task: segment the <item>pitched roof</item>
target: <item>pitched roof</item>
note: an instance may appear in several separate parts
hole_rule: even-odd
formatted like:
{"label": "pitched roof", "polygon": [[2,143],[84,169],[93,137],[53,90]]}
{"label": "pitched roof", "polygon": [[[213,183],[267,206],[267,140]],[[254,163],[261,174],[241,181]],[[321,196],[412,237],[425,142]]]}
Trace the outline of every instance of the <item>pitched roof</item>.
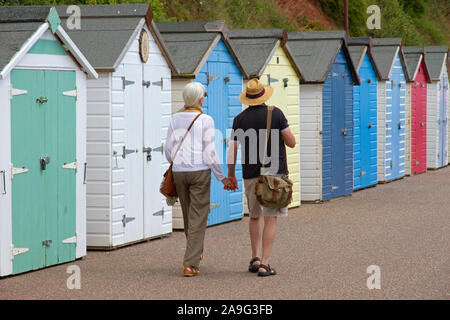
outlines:
{"label": "pitched roof", "polygon": [[405,62],[406,72],[407,77],[408,81],[414,81],[421,62],[423,58],[424,51],[424,47],[412,46],[403,46],[402,49]]}
{"label": "pitched roof", "polygon": [[302,82],[307,83],[321,83],[325,82],[327,76],[340,49],[343,48],[345,54],[348,60],[351,73],[355,83],[359,83],[358,77],[346,45],[346,35],[345,31],[312,31],[310,32],[289,32],[286,46],[292,54],[293,59],[301,72],[302,78]]}
{"label": "pitched roof", "polygon": [[[249,78],[256,76],[259,77],[263,74],[270,60],[277,49],[281,44],[283,47],[287,39],[287,33],[282,29],[235,29],[229,31],[229,35],[230,41],[235,49],[237,55],[242,63],[243,67]],[[285,49],[286,53],[298,75],[301,76],[296,65],[290,55],[286,47]]]}
{"label": "pitched roof", "polygon": [[156,42],[171,68],[174,67],[171,58],[161,40],[152,20],[153,14],[148,4],[123,4],[119,5],[79,5],[81,20],[81,29],[68,28],[67,24],[67,20],[73,13],[67,10],[69,6],[55,6],[61,18],[64,29],[91,62],[95,69],[103,71],[114,71],[118,66],[140,28],[146,23]]}
{"label": "pitched roof", "polygon": [[193,77],[198,73],[209,54],[220,39],[222,39],[243,75],[245,74],[239,59],[236,55],[234,48],[228,38],[228,31],[224,21],[199,21],[177,22],[158,22],[156,25],[173,59],[174,63],[179,71],[172,76],[187,77]]}
{"label": "pitched roof", "polygon": [[50,27],[57,37],[67,46],[67,50],[71,52],[75,60],[79,62],[87,74],[91,77],[95,78],[98,76],[90,63],[83,54],[62,29],[58,28],[60,20],[55,9],[51,7],[37,7],[31,6],[19,7],[0,6],[0,78],[5,76],[10,71],[12,60],[19,60],[19,53],[25,54],[46,30]]}
{"label": "pitched roof", "polygon": [[440,78],[446,58],[448,54],[448,47],[444,46],[428,46],[424,48],[425,50],[425,62],[428,69],[431,80],[440,80]]}
{"label": "pitched roof", "polygon": [[378,79],[380,79],[380,75],[376,65],[374,62],[374,59],[372,55],[372,43],[371,38],[367,37],[357,37],[353,38],[348,38],[348,45],[351,58],[356,69],[358,71],[366,54],[367,54],[371,62],[373,68]]}
{"label": "pitched roof", "polygon": [[399,51],[401,44],[401,38],[373,38],[372,41],[372,55],[377,68],[380,74],[381,80],[388,80],[390,76],[391,69],[395,59],[397,51]]}

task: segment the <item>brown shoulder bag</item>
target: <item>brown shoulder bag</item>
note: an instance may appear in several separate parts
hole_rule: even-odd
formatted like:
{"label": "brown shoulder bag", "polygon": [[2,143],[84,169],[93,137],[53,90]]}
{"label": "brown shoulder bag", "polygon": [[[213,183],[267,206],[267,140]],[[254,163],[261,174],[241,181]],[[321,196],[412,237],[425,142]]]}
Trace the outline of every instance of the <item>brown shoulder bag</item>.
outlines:
{"label": "brown shoulder bag", "polygon": [[[292,181],[288,177],[289,171],[288,171],[286,147],[283,140],[283,147],[286,171],[286,175],[282,177],[271,175],[261,174],[255,186],[255,193],[258,201],[263,207],[272,208],[283,208],[289,205],[292,201],[293,185]],[[263,169],[266,158],[267,146],[271,128],[272,112],[275,106],[268,106],[267,124],[266,131],[266,136],[264,154],[264,159],[262,165]]]}

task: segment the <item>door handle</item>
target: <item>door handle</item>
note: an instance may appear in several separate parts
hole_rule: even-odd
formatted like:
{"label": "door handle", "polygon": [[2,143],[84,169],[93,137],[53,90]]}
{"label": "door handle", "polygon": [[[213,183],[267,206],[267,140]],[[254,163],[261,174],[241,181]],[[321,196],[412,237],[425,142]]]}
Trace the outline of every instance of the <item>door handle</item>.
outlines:
{"label": "door handle", "polygon": [[345,137],[347,134],[347,132],[345,128],[341,130],[341,132]]}
{"label": "door handle", "polygon": [[87,171],[86,173],[87,169],[87,162],[85,162],[84,165],[84,173],[83,180],[83,184],[87,184]]}
{"label": "door handle", "polygon": [[164,152],[164,146],[162,143],[161,146],[156,148],[147,147],[143,147],[143,153],[147,153],[147,161],[151,161],[151,154],[152,152],[156,152],[160,151],[163,156]]}
{"label": "door handle", "polygon": [[398,128],[400,131],[401,127],[401,122],[398,122]]}
{"label": "door handle", "polygon": [[6,185],[6,173],[3,169],[2,171],[0,171],[1,176],[2,174],[2,183],[3,185],[2,194],[5,195],[7,194]]}
{"label": "door handle", "polygon": [[40,168],[42,171],[46,170],[46,166],[50,163],[50,157],[46,156],[48,157],[41,157],[40,160]]}
{"label": "door handle", "polygon": [[224,138],[223,140],[227,148],[228,146],[229,148],[229,139],[228,138]]}
{"label": "door handle", "polygon": [[46,97],[40,97],[36,98],[36,103],[43,104],[47,102],[48,102],[48,98]]}
{"label": "door handle", "polygon": [[370,122],[368,125],[369,130],[371,127],[372,129],[372,124]]}
{"label": "door handle", "polygon": [[423,127],[424,126],[424,122],[422,121],[420,121],[420,126]]}

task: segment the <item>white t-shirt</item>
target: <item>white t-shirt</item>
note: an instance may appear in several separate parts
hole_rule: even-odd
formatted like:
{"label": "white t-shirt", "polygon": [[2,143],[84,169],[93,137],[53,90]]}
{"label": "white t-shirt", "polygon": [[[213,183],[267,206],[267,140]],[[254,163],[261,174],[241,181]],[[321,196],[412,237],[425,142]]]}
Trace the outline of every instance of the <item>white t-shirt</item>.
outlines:
{"label": "white t-shirt", "polygon": [[[225,177],[215,149],[215,129],[214,120],[208,115],[202,113],[196,121],[184,141],[175,157],[172,170],[176,172],[198,171],[201,170],[212,169],[215,176],[219,181],[223,180]],[[168,129],[165,147],[165,154],[168,161],[171,162],[181,140],[190,124],[198,114],[198,112],[178,112],[173,115]]]}

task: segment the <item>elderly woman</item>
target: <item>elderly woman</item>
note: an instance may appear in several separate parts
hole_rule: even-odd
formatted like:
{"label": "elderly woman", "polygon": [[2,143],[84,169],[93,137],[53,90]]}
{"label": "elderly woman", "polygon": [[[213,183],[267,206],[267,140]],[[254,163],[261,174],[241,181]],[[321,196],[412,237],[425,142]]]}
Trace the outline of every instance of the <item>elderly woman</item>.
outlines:
{"label": "elderly woman", "polygon": [[[181,204],[184,222],[184,228],[187,242],[184,260],[184,276],[190,277],[200,274],[199,265],[203,255],[204,240],[208,214],[210,210],[210,200],[211,168],[217,180],[224,184],[224,189],[231,190],[234,185],[225,176],[215,151],[214,138],[214,132],[215,128],[214,121],[210,116],[203,114],[201,107],[207,92],[202,84],[195,82],[191,82],[184,87],[183,94],[185,105],[181,111],[173,115],[168,129],[165,150],[166,157],[169,162],[173,161],[172,168],[176,190]],[[192,127],[183,141],[183,137],[192,123]]]}

